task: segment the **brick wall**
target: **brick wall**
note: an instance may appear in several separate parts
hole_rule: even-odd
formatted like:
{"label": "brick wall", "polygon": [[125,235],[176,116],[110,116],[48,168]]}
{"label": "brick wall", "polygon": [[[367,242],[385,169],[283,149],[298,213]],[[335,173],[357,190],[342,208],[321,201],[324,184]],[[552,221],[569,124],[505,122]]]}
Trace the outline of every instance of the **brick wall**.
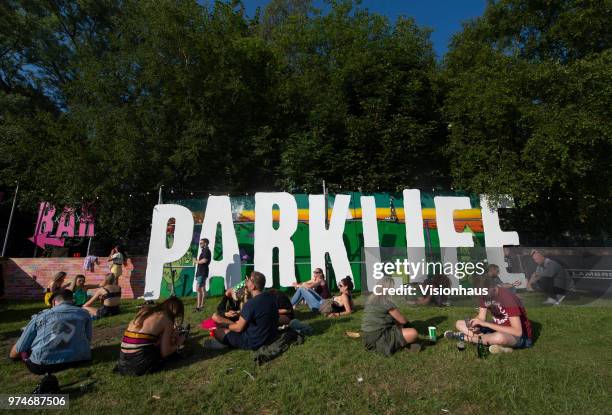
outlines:
{"label": "brick wall", "polygon": [[[84,271],[83,266],[84,258],[73,258],[62,257],[58,258],[0,258],[4,281],[5,299],[42,299],[44,289],[57,271],[63,271],[67,273],[66,283],[70,281],[75,274],[84,274],[86,278],[86,284],[100,284],[109,270],[107,258],[99,258],[100,265],[95,266],[94,272]],[[122,289],[122,298],[137,298],[143,295],[145,282],[146,257],[135,257],[129,259],[127,265],[123,267],[123,272],[120,278],[120,285]]]}

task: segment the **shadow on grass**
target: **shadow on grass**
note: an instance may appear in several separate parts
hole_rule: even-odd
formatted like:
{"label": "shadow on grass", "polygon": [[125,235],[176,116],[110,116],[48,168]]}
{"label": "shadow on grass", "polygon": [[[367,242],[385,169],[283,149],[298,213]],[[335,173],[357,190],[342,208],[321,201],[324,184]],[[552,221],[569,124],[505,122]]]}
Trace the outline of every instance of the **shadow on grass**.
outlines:
{"label": "shadow on grass", "polygon": [[[410,322],[410,327],[416,329],[419,334],[426,335],[428,334],[428,327],[432,326],[436,327],[440,325],[440,324],[449,318],[446,316],[436,316],[430,318],[426,320],[415,320]],[[439,339],[441,337],[441,333],[437,333]]]}
{"label": "shadow on grass", "polygon": [[536,321],[530,319],[530,321],[532,328],[532,341],[533,345],[535,345],[542,332],[542,324]]}
{"label": "shadow on grass", "polygon": [[32,316],[48,308],[42,304],[38,305],[29,305],[28,303],[26,308],[6,308],[0,309],[0,319],[4,322],[29,321]]}
{"label": "shadow on grass", "polygon": [[[203,341],[209,337],[203,334],[199,334],[190,337],[187,342],[183,351],[180,356],[175,356],[167,360],[164,366],[164,371],[177,369],[201,361],[214,358],[233,350],[230,348],[219,350],[209,350],[203,347]],[[120,342],[113,344],[109,344],[96,347],[92,350],[92,364],[108,362],[118,362],[120,351]]]}

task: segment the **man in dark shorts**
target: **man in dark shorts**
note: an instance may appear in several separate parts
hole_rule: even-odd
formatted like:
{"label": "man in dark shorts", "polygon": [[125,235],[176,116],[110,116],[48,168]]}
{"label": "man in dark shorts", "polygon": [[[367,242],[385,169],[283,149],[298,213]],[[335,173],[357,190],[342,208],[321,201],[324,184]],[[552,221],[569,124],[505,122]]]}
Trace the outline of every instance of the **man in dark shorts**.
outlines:
{"label": "man in dark shorts", "polygon": [[10,358],[17,360],[23,360],[30,372],[39,375],[59,371],[89,361],[91,357],[90,343],[92,338],[92,326],[90,314],[85,310],[72,304],[73,294],[70,290],[63,289],[54,292],[50,298],[52,307],[34,315],[23,331],[19,339],[10,352]]}
{"label": "man in dark shorts", "polygon": [[567,272],[559,263],[549,258],[545,257],[542,253],[537,250],[532,250],[531,255],[533,260],[537,266],[536,270],[529,279],[527,285],[527,291],[533,291],[537,289],[546,293],[550,297],[543,303],[546,305],[559,305],[565,298],[568,292],[572,287],[572,281]]}
{"label": "man in dark shorts", "polygon": [[209,275],[209,267],[211,260],[211,252],[208,246],[210,241],[206,238],[202,238],[200,241],[200,245],[201,251],[198,259],[193,262],[197,266],[195,275],[196,285],[197,301],[195,311],[197,312],[201,311],[204,305],[206,290],[206,280]]}
{"label": "man in dark shorts", "polygon": [[237,322],[232,324],[227,328],[220,328],[215,331],[215,338],[220,342],[229,346],[242,349],[255,350],[265,344],[274,340],[278,336],[277,327],[279,319],[277,300],[275,296],[267,292],[263,292],[266,280],[262,273],[254,271],[247,280],[246,285],[247,290],[251,293],[252,298],[243,306],[240,317]]}

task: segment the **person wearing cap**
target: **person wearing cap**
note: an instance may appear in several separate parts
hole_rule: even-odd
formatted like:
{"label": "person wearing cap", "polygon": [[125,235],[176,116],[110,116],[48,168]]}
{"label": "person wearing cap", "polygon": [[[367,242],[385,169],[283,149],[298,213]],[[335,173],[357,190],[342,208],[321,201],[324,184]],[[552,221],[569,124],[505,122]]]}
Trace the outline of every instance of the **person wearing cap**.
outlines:
{"label": "person wearing cap", "polygon": [[16,344],[12,348],[9,355],[13,360],[23,360],[30,372],[40,375],[61,370],[91,360],[92,323],[89,313],[80,307],[73,305],[73,293],[65,288],[54,292],[50,299],[53,308],[42,311],[34,316],[25,328]]}
{"label": "person wearing cap", "polygon": [[194,265],[196,265],[196,272],[195,276],[196,282],[196,289],[197,299],[195,311],[197,312],[201,311],[204,305],[206,290],[206,280],[209,274],[209,267],[212,257],[210,249],[208,247],[210,241],[206,238],[202,238],[200,241],[200,246],[201,250],[198,259],[194,260]]}
{"label": "person wearing cap", "polygon": [[[455,325],[458,332],[446,331],[443,336],[448,339],[476,343],[480,341],[486,346],[488,346],[491,353],[503,353],[510,352],[514,349],[530,348],[532,344],[532,328],[525,308],[519,297],[507,288],[498,284],[496,277],[484,276],[480,280],[478,285],[482,288],[486,288],[487,293],[479,298],[478,315],[471,319],[458,320]],[[487,321],[487,312],[491,312],[492,320]]]}

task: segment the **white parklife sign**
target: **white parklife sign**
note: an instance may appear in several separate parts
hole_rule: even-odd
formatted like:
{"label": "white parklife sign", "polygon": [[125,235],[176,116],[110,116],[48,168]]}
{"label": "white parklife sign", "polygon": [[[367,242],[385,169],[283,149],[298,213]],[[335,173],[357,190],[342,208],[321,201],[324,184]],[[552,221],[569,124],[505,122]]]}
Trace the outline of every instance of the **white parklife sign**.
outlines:
{"label": "white parklife sign", "polygon": [[[267,276],[272,276],[273,249],[278,248],[280,286],[289,287],[296,281],[295,268],[295,251],[291,238],[298,227],[298,210],[295,198],[287,192],[255,193],[254,268]],[[160,295],[164,264],[178,260],[184,256],[191,244],[194,228],[194,219],[191,211],[184,206],[173,204],[159,204],[153,208],[151,235],[147,262],[144,298],[148,300],[158,299]],[[309,195],[309,237],[311,270],[325,267],[325,255],[328,254],[338,282],[346,276],[353,276],[343,239],[345,223],[349,213],[350,195],[336,194],[328,225],[325,216],[326,210],[325,195]],[[241,280],[241,269],[239,249],[234,227],[229,196],[209,196],[207,202],[200,238],[208,238],[210,242],[209,248],[214,253],[217,227],[221,226],[223,259],[210,261],[209,276],[225,276],[225,286],[230,287]],[[474,247],[473,237],[467,233],[456,233],[453,221],[454,210],[472,209],[469,197],[440,196],[434,198],[437,226],[441,248]],[[403,194],[406,232],[407,260],[417,262],[425,258],[425,244],[420,191],[416,189],[404,189]],[[489,263],[504,264],[503,245],[519,245],[518,232],[501,231],[497,209],[491,206],[486,196],[482,195],[480,200],[487,258]],[[374,196],[361,196],[363,235],[366,248],[364,261],[368,264],[380,259],[375,252],[380,248]],[[505,281],[525,280],[523,274],[509,274],[505,267],[500,266],[500,278]],[[172,218],[175,222],[173,243],[168,247],[166,241],[167,224]],[[445,262],[457,262],[456,249],[443,249]],[[278,227],[273,227],[273,210],[276,204],[279,214]],[[513,206],[512,197],[507,197],[500,207],[509,208]],[[368,274],[368,288],[376,285]],[[413,280],[421,281],[425,275],[413,275]],[[267,286],[272,286],[272,278],[267,278]],[[206,283],[208,289],[210,277]]]}

